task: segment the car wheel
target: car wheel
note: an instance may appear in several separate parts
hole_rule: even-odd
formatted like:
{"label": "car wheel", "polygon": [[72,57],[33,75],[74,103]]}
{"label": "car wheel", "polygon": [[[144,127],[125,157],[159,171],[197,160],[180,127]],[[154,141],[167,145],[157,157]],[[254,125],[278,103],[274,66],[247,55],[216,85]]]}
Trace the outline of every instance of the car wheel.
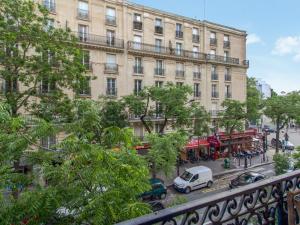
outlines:
{"label": "car wheel", "polygon": [[207,183],[207,187],[210,188],[213,184],[213,182],[212,181],[208,181]]}
{"label": "car wheel", "polygon": [[185,190],[186,195],[187,194],[191,192],[191,188],[189,187],[188,186]]}
{"label": "car wheel", "polygon": [[160,199],[165,199],[166,197],[166,193],[163,193],[160,195]]}

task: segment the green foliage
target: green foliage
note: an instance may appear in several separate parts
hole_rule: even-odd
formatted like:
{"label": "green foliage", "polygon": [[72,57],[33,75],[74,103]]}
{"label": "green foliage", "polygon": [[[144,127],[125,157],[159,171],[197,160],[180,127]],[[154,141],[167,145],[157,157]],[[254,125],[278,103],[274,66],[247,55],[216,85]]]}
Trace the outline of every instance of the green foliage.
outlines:
{"label": "green foliage", "polygon": [[288,170],[290,166],[289,160],[290,162],[289,156],[286,154],[280,154],[278,153],[273,156],[273,160],[275,163],[275,171],[276,175],[280,175],[286,173],[287,169]]}
{"label": "green foliage", "polygon": [[150,123],[152,115],[160,114],[164,119],[161,128],[160,133],[163,133],[164,128],[168,125],[170,125],[174,128],[180,128],[191,125],[192,123],[191,119],[192,107],[189,103],[189,96],[192,92],[191,88],[187,85],[179,86],[175,85],[172,83],[168,83],[161,87],[153,86],[145,88],[139,95],[133,95],[127,96],[123,99],[131,114],[138,115],[142,123],[148,132],[149,133],[153,132]]}
{"label": "green foliage", "polygon": [[[149,188],[149,172],[147,164],[133,149],[134,144],[133,132],[129,129],[111,128],[105,129],[101,137],[106,142],[110,141],[110,145],[117,148],[112,148],[97,142],[97,134],[93,133],[98,129],[97,125],[101,119],[97,105],[90,101],[80,101],[75,103],[76,109],[74,121],[69,124],[53,124],[37,119],[35,126],[29,126],[21,117],[11,117],[8,106],[0,104],[0,144],[1,151],[0,158],[0,186],[2,190],[9,188],[6,198],[0,198],[0,224],[18,224],[26,218],[32,224],[113,224],[117,222],[142,215],[151,211],[146,204],[139,202],[138,196]],[[43,149],[39,144],[39,139],[50,134],[65,132],[65,138],[53,149]],[[21,158],[30,164],[34,165],[34,172],[28,175],[14,171],[12,164],[12,160],[20,160]]]}
{"label": "green foliage", "polygon": [[188,202],[187,198],[184,196],[176,196],[168,206],[169,207],[171,207],[183,204]]}
{"label": "green foliage", "polygon": [[254,78],[247,78],[247,102],[246,100],[247,112],[246,117],[248,121],[255,121],[260,118],[261,112],[262,107],[263,109],[263,104],[262,97],[259,91],[257,90],[256,85],[256,79]]}
{"label": "green foliage", "polygon": [[[42,6],[38,5],[31,0],[2,0],[0,3],[0,29],[1,33],[0,38],[0,80],[5,81],[5,88],[4,93],[0,98],[6,103],[10,105],[12,115],[18,114],[21,110],[25,108],[33,113],[44,115],[46,119],[52,119],[63,114],[68,114],[70,108],[65,105],[70,103],[67,96],[63,90],[68,89],[76,89],[84,77],[85,68],[82,64],[82,52],[78,47],[76,38],[68,30],[47,27],[50,18],[47,11]],[[51,90],[47,93],[41,92],[42,83]],[[39,101],[32,101],[33,98]]]}
{"label": "green foliage", "polygon": [[295,162],[295,168],[300,168],[300,146],[296,147],[296,148],[293,154],[293,158]]}
{"label": "green foliage", "polygon": [[193,131],[193,135],[200,136],[206,135],[209,134],[209,127],[210,119],[210,115],[205,109],[203,106],[197,107],[199,106],[195,107],[193,115],[194,121]]}
{"label": "green foliage", "polygon": [[183,148],[187,140],[187,136],[182,132],[177,132],[164,135],[154,134],[150,134],[146,137],[151,147],[147,155],[146,154],[146,159],[151,167],[152,177],[156,177],[156,174],[161,171],[165,173],[166,176],[170,176],[174,170],[176,165],[177,158],[181,149]]}

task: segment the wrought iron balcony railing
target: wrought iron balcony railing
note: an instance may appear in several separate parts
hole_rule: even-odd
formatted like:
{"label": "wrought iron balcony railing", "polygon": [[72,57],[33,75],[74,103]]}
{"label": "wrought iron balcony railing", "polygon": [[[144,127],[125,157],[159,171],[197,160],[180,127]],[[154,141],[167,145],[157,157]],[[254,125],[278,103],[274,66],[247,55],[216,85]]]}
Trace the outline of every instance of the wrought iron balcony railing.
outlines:
{"label": "wrought iron balcony railing", "polygon": [[212,92],[211,95],[212,98],[219,98],[219,93],[217,92]]}
{"label": "wrought iron balcony railing", "polygon": [[218,80],[218,74],[214,72],[212,72],[211,75],[211,80],[215,81]]}
{"label": "wrought iron balcony railing", "polygon": [[230,41],[224,41],[223,44],[223,48],[230,48]]}
{"label": "wrought iron balcony railing", "polygon": [[249,60],[243,60],[243,65],[247,67],[249,67]]}
{"label": "wrought iron balcony railing", "polygon": [[161,26],[155,26],[155,33],[158,34],[163,34],[163,27]]}
{"label": "wrought iron balcony railing", "polygon": [[118,39],[114,37],[108,37],[91,34],[87,33],[79,32],[74,32],[74,33],[78,38],[80,42],[89,44],[105,46],[109,47],[120,48],[124,49],[124,42],[122,39]]}
{"label": "wrought iron balcony railing", "polygon": [[77,18],[80,19],[85,20],[89,20],[89,11],[88,10],[84,10],[79,8],[77,10]]}
{"label": "wrought iron balcony railing", "polygon": [[210,38],[210,45],[215,46],[217,45],[217,39],[215,38]]}
{"label": "wrought iron balcony railing", "polygon": [[155,75],[164,76],[165,74],[165,70],[162,68],[155,68],[154,71]]}
{"label": "wrought iron balcony railing", "polygon": [[143,28],[143,23],[139,21],[133,21],[133,29],[138,30],[142,30]]}
{"label": "wrought iron balcony railing", "polygon": [[54,1],[48,0],[44,0],[43,2],[43,6],[49,10],[49,12],[55,13],[56,11],[56,5]]}
{"label": "wrought iron balcony railing", "polygon": [[138,42],[134,42],[130,41],[128,43],[128,49],[135,50],[137,50],[145,52],[149,52],[162,54],[166,54],[168,53],[168,49],[167,48],[163,46],[147,44]]}
{"label": "wrought iron balcony railing", "polygon": [[219,114],[223,112],[223,110],[211,110],[209,111],[211,116],[213,117],[217,117]]}
{"label": "wrought iron balcony railing", "polygon": [[185,71],[181,70],[176,70],[176,78],[184,78],[185,74]]}
{"label": "wrought iron balcony railing", "polygon": [[[229,224],[245,224],[268,225],[278,224],[279,225],[285,225],[289,224],[288,219],[288,209],[287,196],[290,191],[298,191],[300,187],[300,171],[298,170],[293,172],[271,178],[233,190],[227,191],[209,196],[171,208],[168,208],[161,211],[127,221],[122,222],[116,225],[134,225],[167,224],[177,225],[200,224],[214,225]],[[296,225],[296,221],[289,221]]]}
{"label": "wrought iron balcony railing", "polygon": [[111,96],[112,97],[117,96],[117,88],[107,88],[106,90],[106,94],[107,96]]}
{"label": "wrought iron balcony railing", "polygon": [[181,31],[176,31],[175,33],[175,37],[181,39],[183,38],[183,32]]}
{"label": "wrought iron balcony railing", "polygon": [[104,72],[107,73],[118,73],[118,64],[114,63],[106,63],[104,67]]}
{"label": "wrought iron balcony railing", "polygon": [[106,15],[106,25],[116,26],[117,25],[116,21],[116,17],[114,16],[112,16]]}
{"label": "wrought iron balcony railing", "polygon": [[225,81],[231,81],[232,79],[231,80],[231,75],[229,74],[225,74]]}
{"label": "wrought iron balcony railing", "polygon": [[141,66],[133,66],[134,75],[135,74],[143,74],[143,67]]}
{"label": "wrought iron balcony railing", "polygon": [[193,78],[196,79],[201,79],[201,72],[194,72],[193,74]]}
{"label": "wrought iron balcony railing", "polygon": [[200,39],[200,36],[198,35],[193,34],[193,35],[192,39],[193,43],[199,43]]}
{"label": "wrought iron balcony railing", "polygon": [[236,64],[238,65],[239,63],[239,59],[237,58],[228,57],[212,54],[206,54],[206,59],[209,61],[211,61],[223,63]]}

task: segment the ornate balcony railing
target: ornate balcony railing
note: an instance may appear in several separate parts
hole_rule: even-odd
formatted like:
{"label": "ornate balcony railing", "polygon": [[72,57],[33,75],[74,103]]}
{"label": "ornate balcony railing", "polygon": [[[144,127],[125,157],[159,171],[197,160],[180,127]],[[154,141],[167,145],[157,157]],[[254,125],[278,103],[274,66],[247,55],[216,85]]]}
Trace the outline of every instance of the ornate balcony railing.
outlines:
{"label": "ornate balcony railing", "polygon": [[196,79],[201,79],[201,72],[193,72],[193,78]]}
{"label": "ornate balcony railing", "polygon": [[224,41],[223,44],[223,48],[230,48],[230,41]]}
{"label": "ornate balcony railing", "polygon": [[[244,225],[248,224],[263,225],[288,225],[287,206],[287,192],[299,190],[300,186],[300,171],[298,170],[293,172],[268,179],[233,190],[220,193],[209,196],[171,208],[169,208],[141,217],[120,223],[117,225],[142,225],[159,224],[186,225],[190,224],[225,225]],[[290,221],[295,223],[297,221]]]}
{"label": "ornate balcony railing", "polygon": [[128,43],[128,49],[132,50],[136,50],[145,52],[149,52],[161,54],[166,54],[168,53],[168,49],[167,48],[163,46],[147,44],[138,42],[134,42],[130,41]]}
{"label": "ornate balcony railing", "polygon": [[79,41],[79,42],[84,43],[96,45],[107,46],[107,47],[122,48],[123,50],[124,46],[124,42],[122,39],[118,39],[114,37],[108,37],[102,36],[86,33],[78,32],[74,32],[74,34],[78,37]]}
{"label": "ornate balcony railing", "polygon": [[249,67],[249,60],[244,60],[243,63],[244,66]]}
{"label": "ornate balcony railing", "polygon": [[117,95],[117,88],[107,88],[106,91],[106,95],[112,97],[116,97]]}
{"label": "ornate balcony railing", "polygon": [[138,30],[142,30],[143,28],[143,23],[139,21],[133,21],[133,29]]}
{"label": "ornate balcony railing", "polygon": [[158,34],[163,34],[163,27],[161,26],[155,26],[155,33]]}
{"label": "ornate balcony railing", "polygon": [[212,72],[211,75],[211,80],[213,81],[217,81],[218,79],[218,74],[214,72]]}
{"label": "ornate balcony railing", "polygon": [[183,32],[181,31],[176,31],[175,33],[175,37],[181,39],[183,38]]}
{"label": "ornate balcony railing", "polygon": [[165,72],[166,71],[162,68],[155,68],[154,71],[155,75],[164,76]]}
{"label": "ornate balcony railing", "polygon": [[135,74],[143,74],[143,67],[141,66],[133,66],[134,75]]}
{"label": "ornate balcony railing", "polygon": [[210,38],[210,45],[215,46],[217,45],[217,39],[215,38]]}
{"label": "ornate balcony railing", "polygon": [[212,92],[211,95],[212,98],[219,98],[219,93],[217,92]]}
{"label": "ornate balcony railing", "polygon": [[235,64],[239,65],[237,64],[239,64],[239,60],[238,58],[226,57],[218,55],[212,54],[206,54],[206,59],[209,61],[224,63]]}
{"label": "ornate balcony railing", "polygon": [[229,74],[225,74],[225,81],[231,81],[232,79],[231,80],[231,75]]}
{"label": "ornate balcony railing", "polygon": [[192,39],[193,43],[199,43],[200,39],[200,36],[195,34],[193,34]]}
{"label": "ornate balcony railing", "polygon": [[211,116],[213,117],[217,117],[219,114],[220,113],[224,111],[222,110],[211,110],[209,111]]}
{"label": "ornate balcony railing", "polygon": [[117,25],[116,22],[116,18],[117,17],[113,16],[106,15],[106,24],[109,25],[116,26]]}
{"label": "ornate balcony railing", "polygon": [[88,10],[84,10],[79,8],[77,10],[77,17],[78,19],[87,20],[89,19],[89,11]]}
{"label": "ornate balcony railing", "polygon": [[184,78],[185,74],[185,71],[181,70],[176,70],[176,78]]}
{"label": "ornate balcony railing", "polygon": [[106,63],[104,68],[104,72],[107,73],[118,73],[118,64],[114,63]]}

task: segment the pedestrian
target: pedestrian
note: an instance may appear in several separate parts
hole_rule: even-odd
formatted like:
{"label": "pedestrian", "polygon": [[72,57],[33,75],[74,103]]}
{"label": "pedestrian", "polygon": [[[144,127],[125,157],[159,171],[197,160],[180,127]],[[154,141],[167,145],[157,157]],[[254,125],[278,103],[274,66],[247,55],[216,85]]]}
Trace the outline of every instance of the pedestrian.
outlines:
{"label": "pedestrian", "polygon": [[286,131],[284,138],[285,136],[285,138],[286,143],[289,139],[289,136],[287,132]]}

